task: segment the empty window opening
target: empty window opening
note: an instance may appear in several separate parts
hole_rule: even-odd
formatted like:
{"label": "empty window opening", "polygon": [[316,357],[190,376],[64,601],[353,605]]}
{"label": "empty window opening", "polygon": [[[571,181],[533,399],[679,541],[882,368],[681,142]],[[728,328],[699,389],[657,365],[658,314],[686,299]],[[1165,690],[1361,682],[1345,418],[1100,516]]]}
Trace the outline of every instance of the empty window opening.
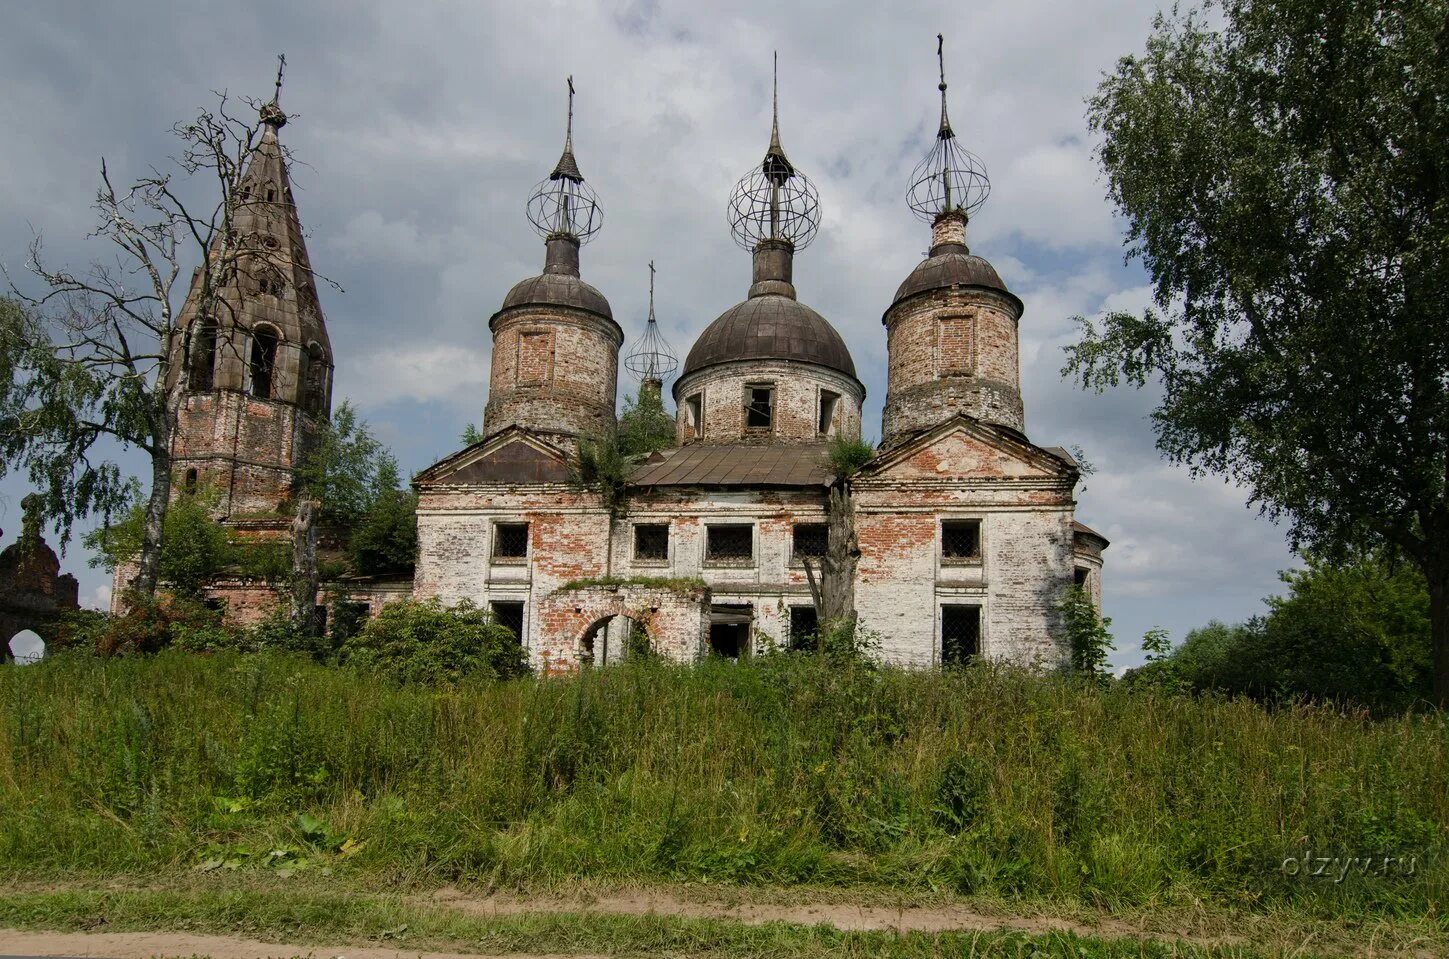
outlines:
{"label": "empty window opening", "polygon": [[706,540],[706,561],[713,563],[731,565],[748,565],[753,559],[753,527],[748,525],[707,525]]}
{"label": "empty window opening", "polygon": [[326,634],[328,619],[328,609],[326,605],[318,604],[314,606],[313,614],[314,628],[314,635],[319,636],[325,636]]}
{"label": "empty window opening", "polygon": [[962,563],[979,562],[981,554],[980,520],[943,520],[941,524],[942,559],[946,562]]}
{"label": "empty window opening", "polygon": [[753,620],[753,607],[749,605],[715,605],[711,607],[709,642],[712,655],[735,660],[749,654],[751,631]]}
{"label": "empty window opening", "polygon": [[645,561],[666,561],[668,557],[669,526],[662,524],[639,524],[634,527],[634,559]]}
{"label": "empty window opening", "polygon": [[746,386],[746,428],[753,430],[767,430],[772,428],[773,420],[773,386]]}
{"label": "empty window opening", "polygon": [[325,405],[326,357],[319,344],[313,343],[308,348],[306,355],[306,363],[304,397],[304,407],[308,412],[319,413]]}
{"label": "empty window opening", "polygon": [[278,342],[276,333],[266,328],[259,328],[253,332],[249,369],[252,395],[266,398],[271,397]]}
{"label": "empty window opening", "polygon": [[525,522],[501,522],[494,525],[494,538],[492,555],[495,560],[514,561],[522,560],[527,557],[529,534],[529,524]]}
{"label": "empty window opening", "polygon": [[335,645],[357,634],[370,617],[370,605],[363,601],[343,600],[334,604],[330,637]]}
{"label": "empty window opening", "polygon": [[823,523],[802,523],[794,525],[792,536],[792,556],[797,562],[805,558],[817,559],[825,555],[828,547],[828,526]]}
{"label": "empty window opening", "polygon": [[818,614],[813,604],[790,607],[789,632],[789,647],[795,650],[813,650],[818,648]]}
{"label": "empty window opening", "polygon": [[835,412],[839,399],[839,394],[822,389],[820,396],[819,416],[817,426],[817,433],[822,436],[830,434]]}
{"label": "empty window opening", "polygon": [[490,606],[494,621],[508,630],[521,642],[523,635],[524,613],[524,601],[493,601]]}
{"label": "empty window opening", "polygon": [[276,191],[274,187],[269,186],[266,190],[266,200],[269,202],[274,202],[276,198]]}
{"label": "empty window opening", "polygon": [[268,270],[259,275],[258,282],[260,292],[274,296],[281,296],[285,289],[285,283],[281,275],[274,271]]}
{"label": "empty window opening", "polygon": [[948,665],[956,665],[968,663],[980,654],[981,607],[972,605],[946,605],[941,607],[942,663]]}
{"label": "empty window opening", "polygon": [[703,436],[703,422],[702,395],[698,393],[686,398],[687,424],[692,436],[697,439]]}
{"label": "empty window opening", "polygon": [[190,388],[197,391],[210,391],[214,385],[215,356],[217,347],[218,330],[215,321],[208,320],[202,322],[198,327],[193,339],[190,372]]}
{"label": "empty window opening", "polygon": [[1079,588],[1085,589],[1089,581],[1089,570],[1082,567],[1076,567],[1074,571],[1074,585]]}
{"label": "empty window opening", "polygon": [[188,468],[185,473],[183,489],[186,494],[193,494],[197,491],[199,474],[197,468]]}

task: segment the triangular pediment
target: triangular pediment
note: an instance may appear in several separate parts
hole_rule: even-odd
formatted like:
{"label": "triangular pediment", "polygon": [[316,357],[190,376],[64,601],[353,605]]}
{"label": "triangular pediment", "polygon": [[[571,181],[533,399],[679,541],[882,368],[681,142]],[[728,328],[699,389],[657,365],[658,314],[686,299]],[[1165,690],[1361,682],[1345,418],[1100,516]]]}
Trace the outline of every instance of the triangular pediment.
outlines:
{"label": "triangular pediment", "polygon": [[417,475],[416,482],[420,484],[450,485],[547,484],[568,482],[570,472],[568,459],[564,451],[516,427],[511,427],[494,436],[488,438],[442,460]]}
{"label": "triangular pediment", "polygon": [[1030,443],[1018,434],[962,416],[958,416],[880,455],[867,471],[870,475],[884,479],[925,481],[985,479],[1063,479],[1076,474],[1075,466],[1061,456]]}

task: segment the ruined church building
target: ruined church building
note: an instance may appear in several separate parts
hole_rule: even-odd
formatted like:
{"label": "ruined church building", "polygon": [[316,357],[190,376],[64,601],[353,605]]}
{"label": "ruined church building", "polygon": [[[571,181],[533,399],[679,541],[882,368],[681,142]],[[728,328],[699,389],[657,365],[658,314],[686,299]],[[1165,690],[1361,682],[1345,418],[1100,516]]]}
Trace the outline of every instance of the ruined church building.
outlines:
{"label": "ruined church building", "polygon": [[[570,479],[580,442],[614,428],[623,332],[603,294],[581,277],[580,247],[600,229],[600,210],[573,154],[572,86],[563,156],[528,201],[528,217],[545,240],[543,272],[514,285],[490,320],[492,361],[481,440],[417,474],[419,551],[413,575],[345,581],[339,585],[370,608],[403,596],[477,602],[518,634],[534,666],[548,671],[617,660],[643,635],[656,652],[678,660],[743,655],[813,633],[816,615],[806,566],[826,551],[831,438],[861,435],[865,389],[843,338],[825,317],[800,301],[792,276],[792,259],[808,245],[819,225],[817,192],[781,146],[777,104],[767,152],[730,196],[730,228],[754,261],[746,297],[703,328],[672,381],[677,446],[652,455],[631,473],[616,509],[605,494]],[[1074,582],[1099,602],[1104,538],[1074,520],[1078,465],[1062,448],[1037,446],[1027,438],[1019,378],[1018,328],[1024,308],[988,261],[967,250],[966,223],[990,190],[981,162],[959,144],[948,120],[943,72],[939,131],[911,186],[908,206],[933,229],[929,254],[903,281],[882,316],[889,361],[880,448],[849,482],[859,551],[853,589],[859,618],[881,641],[880,656],[907,665],[950,663],[977,656],[1048,668],[1066,659],[1059,604]],[[179,487],[214,486],[224,520],[244,536],[284,536],[295,467],[331,407],[333,359],[278,136],[287,117],[269,103],[261,143],[246,176],[247,205],[238,226],[261,236],[268,263],[233,279],[223,320],[198,328],[191,340],[208,362],[194,363],[175,456]],[[625,359],[644,391],[664,389],[678,365],[659,335],[652,309],[644,336]],[[238,621],[255,617],[262,589],[235,581],[211,590]]]}

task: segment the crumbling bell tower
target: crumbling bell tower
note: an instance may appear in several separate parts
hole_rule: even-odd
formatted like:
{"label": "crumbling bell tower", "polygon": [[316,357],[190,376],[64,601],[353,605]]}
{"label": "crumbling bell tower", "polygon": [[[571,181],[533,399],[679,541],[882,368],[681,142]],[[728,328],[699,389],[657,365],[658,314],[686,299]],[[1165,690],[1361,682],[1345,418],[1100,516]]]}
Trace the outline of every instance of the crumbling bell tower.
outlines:
{"label": "crumbling bell tower", "polygon": [[190,335],[178,339],[190,345],[189,377],[173,449],[173,485],[178,491],[209,487],[220,494],[219,511],[227,518],[273,515],[291,498],[295,471],[330,411],[333,371],[333,357],[278,134],[288,120],[274,99],[261,109],[262,132],[236,195],[232,243],[223,249],[220,236],[209,254],[220,263],[221,286],[214,295],[214,315],[200,316],[202,271],[197,269],[178,324]]}

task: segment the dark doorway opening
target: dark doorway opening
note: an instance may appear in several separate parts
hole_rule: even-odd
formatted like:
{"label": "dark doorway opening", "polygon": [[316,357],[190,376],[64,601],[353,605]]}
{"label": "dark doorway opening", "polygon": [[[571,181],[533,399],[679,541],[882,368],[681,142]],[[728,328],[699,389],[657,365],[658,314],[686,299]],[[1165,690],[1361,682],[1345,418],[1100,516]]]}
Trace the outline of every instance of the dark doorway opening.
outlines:
{"label": "dark doorway opening", "polygon": [[817,611],[813,605],[803,605],[790,607],[789,642],[790,648],[796,650],[818,650],[818,618]]}
{"label": "dark doorway opening", "polygon": [[980,651],[981,607],[972,605],[943,605],[941,611],[942,663],[948,665],[966,664],[976,658]]}
{"label": "dark doorway opening", "polygon": [[524,622],[524,603],[520,601],[494,601],[490,605],[495,622],[511,631],[516,639],[522,641]]}
{"label": "dark doorway opening", "polygon": [[749,655],[753,618],[752,605],[712,605],[709,637],[710,651],[713,655],[736,660]]}

